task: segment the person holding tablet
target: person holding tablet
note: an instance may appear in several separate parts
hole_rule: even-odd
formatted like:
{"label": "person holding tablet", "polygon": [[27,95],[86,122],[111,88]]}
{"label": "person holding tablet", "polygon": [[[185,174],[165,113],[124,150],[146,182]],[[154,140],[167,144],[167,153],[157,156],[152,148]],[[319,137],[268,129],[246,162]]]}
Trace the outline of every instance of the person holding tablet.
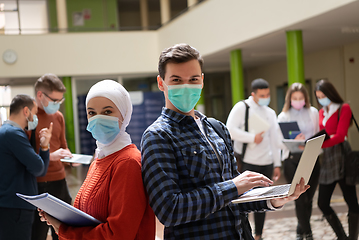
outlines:
{"label": "person holding tablet", "polygon": [[[319,131],[319,121],[318,110],[310,105],[308,92],[304,85],[300,83],[293,83],[287,91],[284,106],[282,111],[278,117],[278,122],[290,122],[297,121],[301,133],[294,139],[307,139]],[[319,161],[317,161],[314,168],[310,179],[308,183],[311,187],[296,200],[295,201],[295,209],[298,222],[297,225],[297,240],[309,239],[313,239],[310,221],[312,210],[312,204],[314,195],[318,184],[320,165]],[[288,184],[292,181],[300,159],[302,154],[301,152],[294,153],[289,151],[285,148],[282,152],[282,156],[284,172],[284,175]]]}

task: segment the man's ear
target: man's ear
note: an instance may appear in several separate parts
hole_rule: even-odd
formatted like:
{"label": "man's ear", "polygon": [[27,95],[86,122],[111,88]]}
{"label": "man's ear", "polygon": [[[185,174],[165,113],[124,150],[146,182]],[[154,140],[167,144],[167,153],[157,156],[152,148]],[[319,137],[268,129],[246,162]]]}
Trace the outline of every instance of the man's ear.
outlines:
{"label": "man's ear", "polygon": [[162,77],[161,79],[160,75],[158,75],[157,78],[158,87],[160,91],[164,91],[163,82]]}
{"label": "man's ear", "polygon": [[202,90],[204,86],[204,73],[202,73]]}
{"label": "man's ear", "polygon": [[24,107],[22,110],[23,113],[26,118],[28,118],[28,113],[29,115],[30,109],[28,107]]}
{"label": "man's ear", "polygon": [[39,90],[38,92],[37,90],[36,96],[39,100],[40,99],[43,93]]}

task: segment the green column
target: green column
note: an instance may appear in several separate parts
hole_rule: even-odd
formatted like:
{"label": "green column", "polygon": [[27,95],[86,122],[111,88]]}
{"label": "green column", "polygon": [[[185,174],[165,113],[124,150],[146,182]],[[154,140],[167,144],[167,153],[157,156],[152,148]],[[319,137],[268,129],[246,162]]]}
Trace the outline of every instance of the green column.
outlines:
{"label": "green column", "polygon": [[76,149],[75,142],[74,119],[73,114],[73,105],[72,92],[72,88],[71,77],[63,77],[63,82],[66,88],[66,92],[64,93],[65,101],[64,100],[65,108],[65,113],[64,113],[66,132],[66,136],[68,147],[72,153],[75,153]]}
{"label": "green column", "polygon": [[241,51],[242,50],[239,49],[231,51],[230,57],[231,75],[231,83],[232,101],[232,105],[234,105],[239,101],[244,99],[244,80],[243,76],[242,57]]}
{"label": "green column", "polygon": [[302,83],[303,85],[305,84],[304,69],[303,51],[302,32],[301,30],[297,30],[293,31],[290,31],[286,32],[287,48],[287,56],[288,86],[296,82]]}

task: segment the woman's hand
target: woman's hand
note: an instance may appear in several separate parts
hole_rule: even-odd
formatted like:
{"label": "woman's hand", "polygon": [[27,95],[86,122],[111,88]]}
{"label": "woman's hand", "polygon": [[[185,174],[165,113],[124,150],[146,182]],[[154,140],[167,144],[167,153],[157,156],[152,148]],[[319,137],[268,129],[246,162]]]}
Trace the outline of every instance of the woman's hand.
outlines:
{"label": "woman's hand", "polygon": [[295,200],[310,187],[309,185],[305,185],[304,182],[304,178],[301,178],[300,183],[296,185],[296,187],[294,193],[288,197],[271,199],[270,201],[273,207],[277,208],[282,206],[288,202],[291,201]]}
{"label": "woman's hand", "polygon": [[302,133],[298,134],[295,138],[295,140],[305,140],[305,135]]}
{"label": "woman's hand", "polygon": [[47,222],[47,225],[51,225],[54,229],[56,233],[58,233],[60,226],[62,223],[58,220],[47,214],[47,213],[40,209],[38,209],[39,213],[40,219],[42,222]]}

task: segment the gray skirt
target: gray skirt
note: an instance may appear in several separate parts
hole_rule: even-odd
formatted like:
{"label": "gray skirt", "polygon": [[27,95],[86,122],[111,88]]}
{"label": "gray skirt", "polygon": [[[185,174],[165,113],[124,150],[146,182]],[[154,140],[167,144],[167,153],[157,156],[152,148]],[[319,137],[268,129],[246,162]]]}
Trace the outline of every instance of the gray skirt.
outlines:
{"label": "gray skirt", "polygon": [[334,182],[344,178],[345,174],[344,169],[345,152],[349,152],[351,149],[349,144],[346,140],[342,143],[338,144],[331,147],[325,148],[323,150],[323,156],[321,166],[319,181],[320,184],[330,184]]}

